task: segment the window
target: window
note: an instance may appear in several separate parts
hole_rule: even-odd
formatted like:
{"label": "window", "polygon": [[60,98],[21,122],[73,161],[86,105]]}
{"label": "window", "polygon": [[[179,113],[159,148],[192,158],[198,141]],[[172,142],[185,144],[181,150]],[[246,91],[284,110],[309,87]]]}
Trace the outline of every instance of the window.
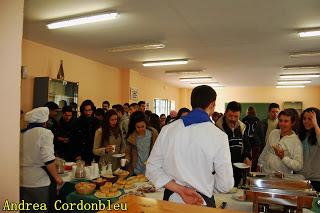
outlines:
{"label": "window", "polygon": [[154,99],[154,111],[157,115],[166,114],[164,115],[169,115],[169,114],[171,110],[175,110],[175,101],[173,101],[166,99]]}
{"label": "window", "polygon": [[176,106],[175,108],[175,102],[176,101],[172,100],[170,102],[170,110],[175,110]]}

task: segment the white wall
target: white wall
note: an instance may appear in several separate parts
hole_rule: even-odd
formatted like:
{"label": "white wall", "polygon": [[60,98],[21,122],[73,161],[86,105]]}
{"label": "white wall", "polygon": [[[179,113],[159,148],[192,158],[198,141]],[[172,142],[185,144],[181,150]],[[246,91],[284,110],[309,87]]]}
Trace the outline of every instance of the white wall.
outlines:
{"label": "white wall", "polygon": [[1,61],[0,82],[0,96],[2,100],[0,106],[1,117],[0,128],[0,167],[1,171],[0,186],[0,209],[2,209],[5,198],[13,202],[17,202],[19,199],[19,142],[20,114],[20,77],[21,55],[22,27],[23,29],[23,10],[24,0],[0,0],[0,6],[1,10],[0,15],[0,26],[1,30],[0,37],[0,57]]}

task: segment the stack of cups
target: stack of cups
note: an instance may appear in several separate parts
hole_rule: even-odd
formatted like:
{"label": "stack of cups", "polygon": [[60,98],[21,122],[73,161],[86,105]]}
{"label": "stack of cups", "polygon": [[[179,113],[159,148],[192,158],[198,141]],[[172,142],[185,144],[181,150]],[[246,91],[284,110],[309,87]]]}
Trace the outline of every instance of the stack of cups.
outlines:
{"label": "stack of cups", "polygon": [[95,178],[94,175],[93,166],[92,165],[90,166],[85,167],[85,170],[86,178],[90,179]]}
{"label": "stack of cups", "polygon": [[72,173],[71,171],[72,175],[73,179],[75,176],[76,168],[77,166],[76,165],[72,165]]}
{"label": "stack of cups", "polygon": [[93,176],[92,174],[93,178],[98,178],[100,176],[98,163],[92,163],[91,167],[92,165],[92,169],[93,173],[92,171]]}

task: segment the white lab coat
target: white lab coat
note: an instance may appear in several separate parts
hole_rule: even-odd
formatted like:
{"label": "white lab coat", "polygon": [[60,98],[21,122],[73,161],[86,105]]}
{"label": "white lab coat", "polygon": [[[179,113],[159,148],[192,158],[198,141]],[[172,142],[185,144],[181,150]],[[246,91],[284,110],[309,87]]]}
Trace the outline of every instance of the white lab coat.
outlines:
{"label": "white lab coat", "polygon": [[[297,135],[293,131],[291,135],[284,136],[280,140],[280,135],[281,131],[280,129],[276,129],[271,131],[265,147],[259,158],[258,163],[261,167],[262,164],[262,171],[266,173],[271,173],[275,171],[279,171],[285,173],[283,174],[288,174],[294,171],[300,171],[303,167],[303,150],[301,142]],[[278,145],[279,143],[284,150],[284,156],[281,160],[275,153],[271,145]]]}
{"label": "white lab coat", "polygon": [[[157,189],[162,187],[170,181],[174,180],[179,184],[190,187],[207,196],[210,197],[215,193],[224,193],[229,191],[233,188],[234,182],[230,152],[227,135],[210,122],[195,124],[185,127],[181,119],[163,127],[157,139],[147,162],[146,169],[146,177],[155,185]],[[176,197],[175,201],[182,201],[179,195],[175,193],[170,197]],[[212,174],[214,170],[216,174]]]}
{"label": "white lab coat", "polygon": [[36,127],[25,132],[21,134],[20,159],[20,186],[33,188],[36,187],[42,187],[50,185],[50,180],[46,172],[40,167],[45,166],[45,162],[51,161],[55,159],[54,153],[54,149],[53,140],[54,136],[50,130],[40,127]]}

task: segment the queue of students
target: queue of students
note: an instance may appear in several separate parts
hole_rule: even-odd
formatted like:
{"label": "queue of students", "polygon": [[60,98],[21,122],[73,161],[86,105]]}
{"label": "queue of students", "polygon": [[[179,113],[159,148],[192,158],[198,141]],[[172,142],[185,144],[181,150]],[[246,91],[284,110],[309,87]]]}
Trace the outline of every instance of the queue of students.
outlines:
{"label": "queue of students", "polygon": [[[54,162],[55,157],[61,157],[68,161],[82,160],[89,165],[94,159],[102,166],[112,163],[114,170],[120,167],[119,158],[113,158],[112,155],[124,153],[127,160],[127,167],[131,175],[146,174],[151,181],[157,188],[166,187],[164,199],[193,204],[205,204],[209,206],[216,206],[211,201],[214,193],[222,193],[227,192],[234,186],[238,186],[241,180],[241,171],[232,164],[241,162],[250,165],[253,171],[292,173],[302,174],[306,179],[310,180],[315,190],[320,191],[320,167],[315,166],[320,157],[320,111],[316,108],[308,108],[300,115],[293,109],[286,109],[280,112],[279,105],[274,103],[269,105],[268,118],[260,121],[255,116],[254,108],[249,109],[250,114],[240,121],[241,104],[233,101],[228,104],[224,114],[215,113],[214,109],[217,96],[214,90],[210,87],[204,85],[195,88],[192,92],[191,98],[192,112],[184,107],[177,113],[172,111],[167,119],[164,115],[159,116],[146,109],[144,100],[138,103],[113,105],[111,109],[108,101],[103,102],[101,110],[96,108],[92,100],[85,100],[80,107],[80,114],[79,118],[74,118],[72,108],[65,106],[62,110],[62,116],[59,121],[55,121],[55,117],[58,107],[54,102],[47,103],[46,107],[38,108],[26,113],[25,118],[28,123],[28,128],[22,131],[21,162],[21,189],[22,197],[26,199],[46,199],[50,184],[50,180],[58,184],[62,183],[55,169]],[[34,182],[33,175],[38,175],[41,180]]]}

